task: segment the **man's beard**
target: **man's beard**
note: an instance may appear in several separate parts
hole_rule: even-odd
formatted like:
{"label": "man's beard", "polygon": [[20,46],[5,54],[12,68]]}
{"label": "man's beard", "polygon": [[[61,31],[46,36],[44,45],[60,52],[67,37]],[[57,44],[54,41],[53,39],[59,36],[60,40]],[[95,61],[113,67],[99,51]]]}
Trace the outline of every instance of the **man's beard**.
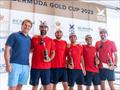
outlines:
{"label": "man's beard", "polygon": [[46,35],[47,31],[43,30],[39,33],[41,33],[41,35]]}
{"label": "man's beard", "polygon": [[60,40],[61,38],[62,37],[57,37],[55,38]]}
{"label": "man's beard", "polygon": [[71,44],[75,44],[77,42],[75,41],[71,41]]}
{"label": "man's beard", "polygon": [[105,37],[101,37],[101,40],[105,40]]}

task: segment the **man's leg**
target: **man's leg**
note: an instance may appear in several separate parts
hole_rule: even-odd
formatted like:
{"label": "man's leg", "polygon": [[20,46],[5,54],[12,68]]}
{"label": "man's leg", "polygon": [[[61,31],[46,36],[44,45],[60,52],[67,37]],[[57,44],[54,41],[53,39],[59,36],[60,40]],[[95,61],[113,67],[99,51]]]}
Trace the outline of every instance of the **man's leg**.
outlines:
{"label": "man's leg", "polygon": [[99,90],[98,85],[94,85],[94,90]]}
{"label": "man's leg", "polygon": [[17,90],[17,86],[19,79],[19,78],[21,71],[21,65],[17,64],[11,64],[12,70],[9,74],[8,77],[8,86],[9,86],[8,90]]}
{"label": "man's leg", "polygon": [[56,84],[51,83],[50,86],[51,90],[56,90]]}
{"label": "man's leg", "polygon": [[69,90],[74,90],[74,88],[73,87],[69,87]]}
{"label": "man's leg", "polygon": [[107,78],[110,89],[111,90],[115,90],[114,83],[113,83],[115,80],[115,75],[114,70],[109,70],[109,73]]}
{"label": "man's leg", "polygon": [[8,90],[16,90],[16,87],[9,87]]}
{"label": "man's leg", "polygon": [[110,89],[111,90],[115,90],[115,88],[113,82],[114,81],[108,81]]}
{"label": "man's leg", "polygon": [[86,86],[86,90],[90,90],[90,86]]}
{"label": "man's leg", "polygon": [[22,90],[22,86],[24,85],[18,84],[16,88],[16,90]]}
{"label": "man's leg", "polygon": [[64,90],[68,90],[68,86],[67,82],[62,82],[62,83]]}
{"label": "man's leg", "polygon": [[32,90],[37,90],[38,86],[32,86]]}
{"label": "man's leg", "polygon": [[105,80],[103,81],[102,79],[101,84],[101,90],[106,90],[105,84]]}
{"label": "man's leg", "polygon": [[78,90],[83,90],[83,89],[82,85],[76,85],[78,86]]}
{"label": "man's leg", "polygon": [[50,85],[43,85],[43,90],[50,90]]}
{"label": "man's leg", "polygon": [[45,69],[47,70],[42,70],[41,75],[41,82],[43,86],[43,90],[50,90],[51,89],[50,80],[50,69]]}
{"label": "man's leg", "polygon": [[41,70],[33,69],[31,67],[30,76],[30,85],[32,85],[32,90],[37,90],[39,84],[39,80],[41,72]]}

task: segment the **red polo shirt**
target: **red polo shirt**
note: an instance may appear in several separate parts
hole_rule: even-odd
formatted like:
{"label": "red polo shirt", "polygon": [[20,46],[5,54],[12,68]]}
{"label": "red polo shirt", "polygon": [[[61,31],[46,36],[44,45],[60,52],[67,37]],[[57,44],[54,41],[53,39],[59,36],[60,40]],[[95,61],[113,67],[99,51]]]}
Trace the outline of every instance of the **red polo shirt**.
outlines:
{"label": "red polo shirt", "polygon": [[[67,53],[69,53],[71,50],[71,55],[73,59],[74,69],[81,69],[79,70],[83,69],[81,67],[81,58],[83,55],[83,47],[81,45],[75,44],[77,45],[72,45],[67,49]],[[67,54],[68,56],[69,57],[69,54]],[[67,59],[70,60],[69,58]]]}
{"label": "red polo shirt", "polygon": [[94,59],[96,52],[96,48],[94,46],[84,45],[83,46],[83,54],[85,65],[85,66],[86,71],[94,72],[98,72],[99,71],[98,68],[95,67],[94,63]]}
{"label": "red polo shirt", "polygon": [[[32,38],[32,42],[31,45],[33,46],[31,46],[33,50],[32,61],[32,68],[37,69],[49,69],[51,66],[51,62],[44,62],[44,54],[43,53],[45,48],[44,47],[41,43],[40,45],[41,37],[39,36],[35,36]],[[45,44],[48,51],[48,55],[50,56],[51,51],[55,50],[55,48],[54,41],[50,38],[46,36],[44,39]]]}
{"label": "red polo shirt", "polygon": [[[102,66],[102,62],[108,64],[108,52],[109,54],[112,59],[112,60],[114,64],[113,53],[114,52],[118,51],[117,50],[114,42],[109,40],[107,40],[107,41],[103,43],[104,42],[100,41],[96,42],[96,49],[97,49],[99,53],[100,63],[100,68],[104,67]],[[102,44],[102,48],[101,46]]]}
{"label": "red polo shirt", "polygon": [[62,40],[60,40],[54,39],[56,51],[55,49],[55,56],[53,60],[51,62],[51,68],[65,68],[66,66],[66,49],[67,45],[66,41]]}

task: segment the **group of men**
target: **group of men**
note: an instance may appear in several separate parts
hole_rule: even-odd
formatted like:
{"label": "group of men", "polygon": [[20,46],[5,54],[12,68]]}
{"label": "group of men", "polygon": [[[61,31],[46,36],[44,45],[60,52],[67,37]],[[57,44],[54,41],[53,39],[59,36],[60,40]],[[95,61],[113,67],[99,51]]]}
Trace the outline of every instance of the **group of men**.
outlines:
{"label": "group of men", "polygon": [[43,87],[44,90],[56,90],[56,86],[58,82],[62,82],[64,90],[74,90],[74,85],[76,82],[78,89],[79,90],[83,90],[83,89],[82,85],[86,85],[86,90],[90,90],[90,87],[93,82],[94,88],[94,90],[99,90],[98,84],[99,85],[101,85],[101,90],[106,90],[105,85],[105,80],[108,80],[109,84],[111,90],[115,90],[113,83],[115,79],[114,72],[114,70],[117,65],[117,50],[114,42],[107,39],[107,35],[108,35],[107,31],[103,28],[100,28],[99,35],[100,33],[101,40],[96,42],[95,46],[92,45],[92,36],[90,35],[86,35],[85,38],[86,45],[81,45],[76,43],[77,37],[74,32],[69,35],[70,44],[69,44],[64,40],[62,40],[63,33],[61,29],[56,30],[55,35],[56,39],[53,39],[47,36],[47,32],[49,28],[46,22],[41,22],[40,26],[39,24],[40,35],[36,35],[32,37],[32,40],[29,36],[28,33],[30,30],[32,26],[32,22],[30,20],[26,19],[22,22],[21,29],[21,31],[14,33],[11,34],[8,38],[6,42],[5,49],[5,54],[4,54],[6,66],[6,70],[9,74],[8,81],[9,90],[21,90],[23,85],[26,84],[29,76],[29,55],[30,51],[32,53],[32,57],[30,75],[30,83],[32,86],[32,90],[36,90],[38,89],[39,81],[41,78],[41,83]]}

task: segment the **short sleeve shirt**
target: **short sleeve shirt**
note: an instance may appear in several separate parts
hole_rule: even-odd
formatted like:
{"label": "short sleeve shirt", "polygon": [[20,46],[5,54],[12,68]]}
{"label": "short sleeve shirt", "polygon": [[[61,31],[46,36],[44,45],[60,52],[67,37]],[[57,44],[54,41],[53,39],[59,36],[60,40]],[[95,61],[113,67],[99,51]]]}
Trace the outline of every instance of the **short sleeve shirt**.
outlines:
{"label": "short sleeve shirt", "polygon": [[15,63],[19,64],[28,65],[29,63],[29,56],[31,44],[31,40],[29,36],[28,35],[26,36],[21,32],[15,32],[17,33],[12,33],[8,38],[6,42],[6,45],[11,47],[10,56],[10,63]]}
{"label": "short sleeve shirt", "polygon": [[83,46],[83,54],[85,66],[86,71],[94,72],[98,72],[99,71],[98,68],[95,67],[94,62],[95,57],[96,53],[96,48],[94,46],[84,45]]}
{"label": "short sleeve shirt", "polygon": [[97,49],[99,53],[100,63],[101,61],[100,66],[101,68],[102,66],[102,62],[108,64],[108,53],[112,59],[112,60],[114,64],[113,53],[117,51],[117,49],[114,42],[109,40],[107,40],[107,41],[103,43],[104,42],[100,41],[96,42],[96,49]]}
{"label": "short sleeve shirt", "polygon": [[56,51],[55,49],[55,56],[51,63],[51,68],[65,68],[66,66],[66,49],[67,45],[66,41],[62,40],[60,40],[54,39]]}
{"label": "short sleeve shirt", "polygon": [[73,59],[74,69],[80,69],[81,70],[82,69],[81,64],[81,58],[83,55],[83,47],[81,45],[77,44],[75,45],[69,45],[71,46],[67,49],[68,61],[70,60],[69,56],[69,52],[71,52],[71,55]]}
{"label": "short sleeve shirt", "polygon": [[[45,48],[44,48],[43,44],[40,44],[41,40],[41,36],[34,36],[32,39],[32,47],[31,48],[33,49],[32,62],[32,68],[35,69],[47,69],[51,68],[51,62],[44,62],[44,52]],[[45,47],[46,47],[48,51],[48,55],[50,58],[51,52],[51,51],[55,51],[55,45],[54,41],[50,38],[46,36],[44,39]]]}

